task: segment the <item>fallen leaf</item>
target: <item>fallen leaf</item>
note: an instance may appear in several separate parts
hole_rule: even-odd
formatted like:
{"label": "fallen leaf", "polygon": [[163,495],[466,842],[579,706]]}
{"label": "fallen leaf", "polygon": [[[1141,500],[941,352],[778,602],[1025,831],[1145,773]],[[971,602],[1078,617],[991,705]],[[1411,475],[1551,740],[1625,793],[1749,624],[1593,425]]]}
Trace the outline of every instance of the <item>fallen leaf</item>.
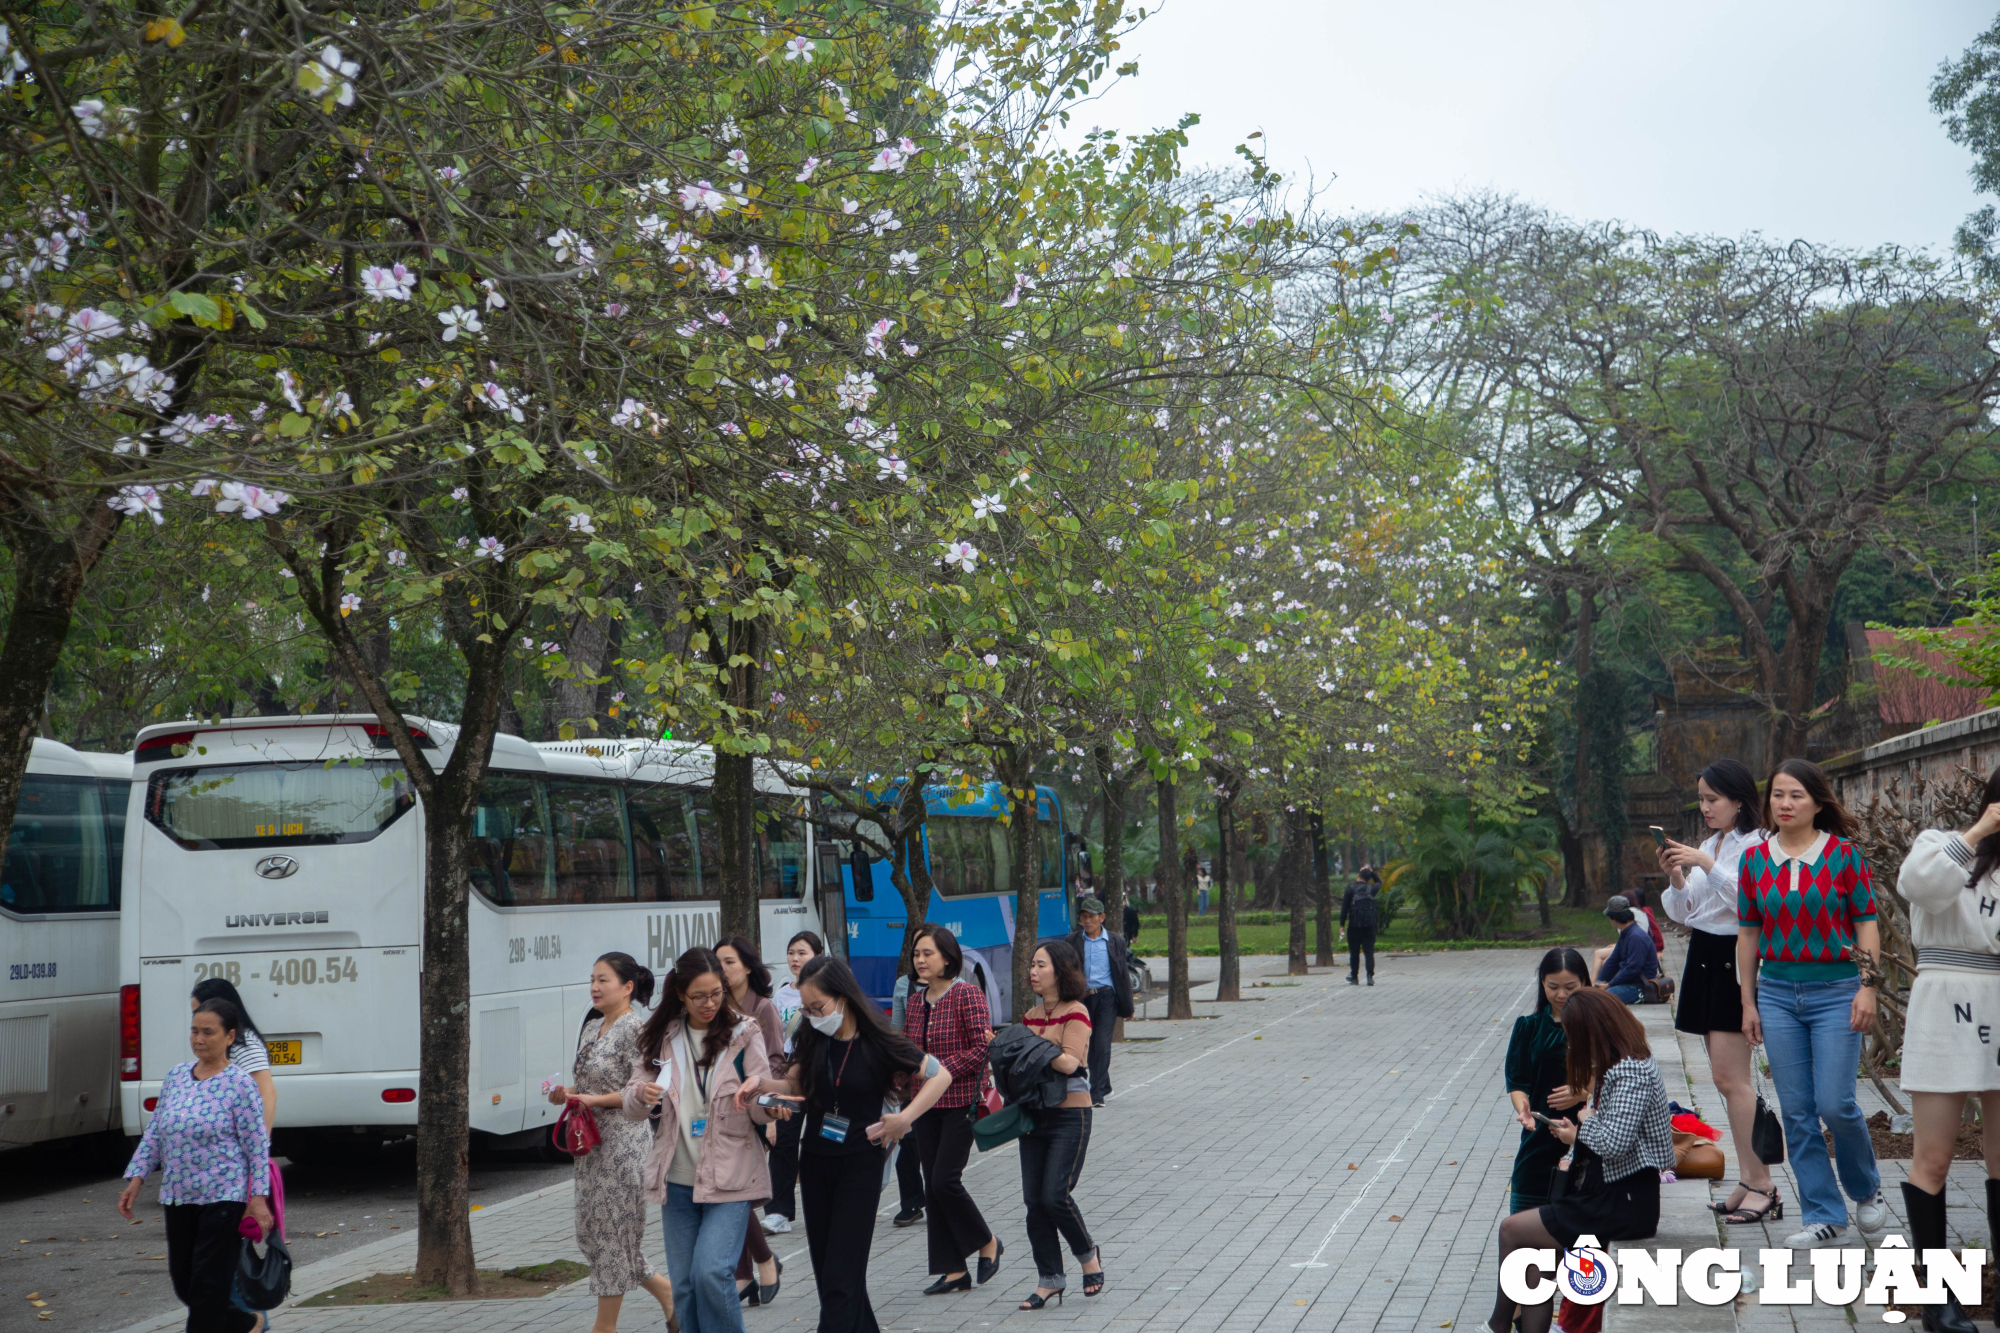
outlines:
{"label": "fallen leaf", "polygon": [[1347,1170],[1358,1170],[1357,1164],[1350,1162],[1347,1166]]}
{"label": "fallen leaf", "polygon": [[32,1301],[39,1298],[39,1292],[29,1292],[25,1299]]}
{"label": "fallen leaf", "polygon": [[1458,1164],[1458,1160],[1454,1159],[1446,1164],[1448,1165],[1454,1165]]}
{"label": "fallen leaf", "polygon": [[1399,1222],[1404,1219],[1398,1215],[1391,1215],[1387,1220],[1394,1222]]}
{"label": "fallen leaf", "polygon": [[30,1304],[37,1308],[45,1308],[48,1302],[36,1299],[31,1299]]}
{"label": "fallen leaf", "polygon": [[1306,1306],[1309,1302],[1302,1300],[1295,1300],[1294,1304],[1297,1306]]}

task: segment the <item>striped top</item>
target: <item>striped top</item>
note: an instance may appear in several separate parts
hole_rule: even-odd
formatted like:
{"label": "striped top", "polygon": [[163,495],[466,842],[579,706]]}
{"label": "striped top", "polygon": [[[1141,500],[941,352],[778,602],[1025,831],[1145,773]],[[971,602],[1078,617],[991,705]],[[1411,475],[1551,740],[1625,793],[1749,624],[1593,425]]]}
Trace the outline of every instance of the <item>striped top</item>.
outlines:
{"label": "striped top", "polygon": [[1060,1107],[1088,1107],[1092,1105],[1088,1069],[1088,1052],[1092,1025],[1087,1010],[1079,1002],[1062,1001],[1051,1011],[1043,1002],[1023,1015],[1022,1022],[1039,1036],[1060,1046],[1063,1052],[1077,1060],[1079,1066],[1068,1078],[1068,1091]]}
{"label": "striped top", "polygon": [[1744,849],[1740,870],[1737,914],[1742,926],[1760,930],[1759,955],[1761,972],[1775,980],[1810,981],[1836,980],[1859,974],[1853,955],[1856,923],[1876,919],[1876,905],[1866,861],[1850,842],[1822,831],[1803,856],[1786,856],[1776,836]]}

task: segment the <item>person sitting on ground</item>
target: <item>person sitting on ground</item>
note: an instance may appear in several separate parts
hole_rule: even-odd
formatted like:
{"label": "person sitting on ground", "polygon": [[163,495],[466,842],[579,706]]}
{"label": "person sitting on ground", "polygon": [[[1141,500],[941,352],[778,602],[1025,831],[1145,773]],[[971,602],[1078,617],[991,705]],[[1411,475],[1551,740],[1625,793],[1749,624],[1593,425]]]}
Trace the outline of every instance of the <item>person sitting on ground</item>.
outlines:
{"label": "person sitting on ground", "polygon": [[1616,894],[1609,901],[1604,914],[1621,928],[1618,938],[1599,970],[1596,985],[1627,1005],[1639,1004],[1643,994],[1643,981],[1659,976],[1658,956],[1647,930],[1638,921],[1626,897]]}

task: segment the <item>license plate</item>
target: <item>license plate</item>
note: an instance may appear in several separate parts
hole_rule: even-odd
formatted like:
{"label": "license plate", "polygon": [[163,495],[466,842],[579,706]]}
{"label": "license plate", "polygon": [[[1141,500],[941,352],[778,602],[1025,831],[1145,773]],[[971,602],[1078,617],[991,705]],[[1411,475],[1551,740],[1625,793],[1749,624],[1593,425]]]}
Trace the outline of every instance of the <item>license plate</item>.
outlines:
{"label": "license plate", "polygon": [[267,1040],[266,1045],[269,1062],[272,1066],[289,1065],[298,1065],[302,1063],[302,1042],[298,1040]]}

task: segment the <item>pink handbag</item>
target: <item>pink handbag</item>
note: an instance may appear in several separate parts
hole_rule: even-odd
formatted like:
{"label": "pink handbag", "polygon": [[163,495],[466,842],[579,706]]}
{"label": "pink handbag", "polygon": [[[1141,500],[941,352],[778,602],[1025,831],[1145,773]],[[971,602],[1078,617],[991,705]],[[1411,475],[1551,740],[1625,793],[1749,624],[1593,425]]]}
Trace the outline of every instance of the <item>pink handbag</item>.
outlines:
{"label": "pink handbag", "polygon": [[553,1129],[553,1140],[556,1147],[574,1157],[586,1155],[601,1143],[601,1133],[597,1125],[595,1115],[575,1097],[567,1101],[564,1111]]}

